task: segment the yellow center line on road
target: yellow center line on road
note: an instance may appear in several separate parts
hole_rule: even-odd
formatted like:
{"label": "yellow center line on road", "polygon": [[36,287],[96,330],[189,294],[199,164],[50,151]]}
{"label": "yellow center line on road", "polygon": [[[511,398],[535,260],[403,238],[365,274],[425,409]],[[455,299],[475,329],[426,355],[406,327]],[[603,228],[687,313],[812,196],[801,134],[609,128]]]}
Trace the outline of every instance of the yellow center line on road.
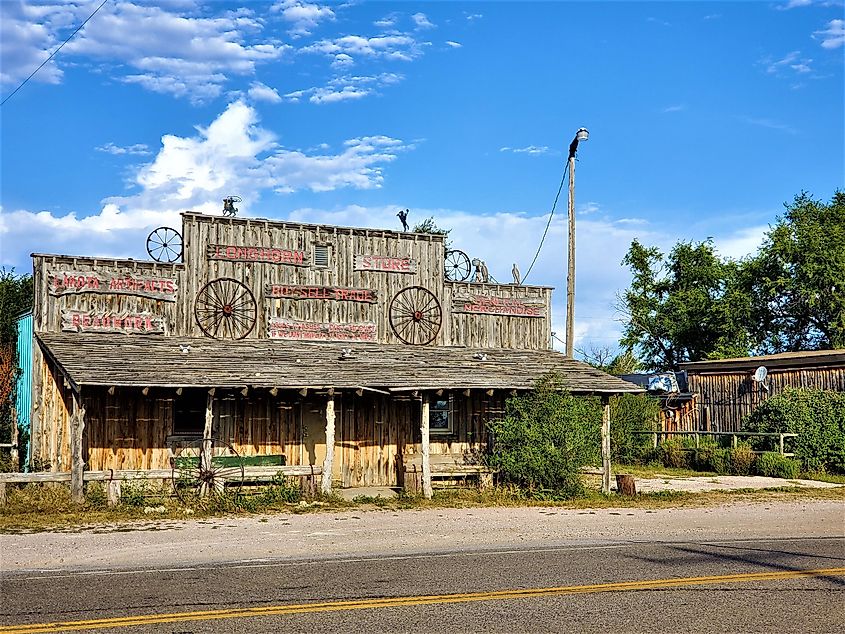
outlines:
{"label": "yellow center line on road", "polygon": [[773,572],[764,572],[694,577],[642,580],[586,585],[504,590],[496,591],[434,595],[392,597],[355,600],[267,606],[248,608],[236,608],[163,614],[154,614],[86,620],[0,626],[0,634],[30,634],[54,632],[66,632],[184,622],[343,611],[363,609],[372,609],[513,599],[535,598],[590,593],[661,589],[710,584],[738,583],[760,581],[773,581],[825,576],[845,576],[845,567],[835,568]]}

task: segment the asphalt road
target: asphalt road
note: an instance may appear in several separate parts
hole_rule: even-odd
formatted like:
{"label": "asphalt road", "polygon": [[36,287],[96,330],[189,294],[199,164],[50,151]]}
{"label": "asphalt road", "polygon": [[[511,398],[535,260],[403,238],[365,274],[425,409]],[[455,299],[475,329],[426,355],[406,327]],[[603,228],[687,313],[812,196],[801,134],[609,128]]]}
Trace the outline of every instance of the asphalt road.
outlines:
{"label": "asphalt road", "polygon": [[21,571],[2,574],[1,632],[79,631],[196,633],[206,632],[474,632],[845,632],[845,540],[836,528],[831,536],[719,541],[621,541],[596,545],[464,550],[460,552],[303,560],[264,560],[164,569],[154,565],[114,570]]}

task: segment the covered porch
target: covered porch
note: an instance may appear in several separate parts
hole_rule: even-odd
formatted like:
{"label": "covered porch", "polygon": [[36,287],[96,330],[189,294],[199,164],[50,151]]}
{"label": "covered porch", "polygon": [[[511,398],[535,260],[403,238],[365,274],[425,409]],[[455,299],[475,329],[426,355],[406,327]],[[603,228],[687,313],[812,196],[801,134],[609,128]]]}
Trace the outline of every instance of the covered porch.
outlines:
{"label": "covered porch", "polygon": [[459,347],[419,347],[398,345],[295,342],[263,340],[224,342],[202,338],[164,339],[151,336],[40,334],[37,339],[45,360],[38,378],[41,395],[55,394],[33,420],[34,455],[52,471],[167,470],[175,446],[206,437],[221,439],[243,456],[281,456],[285,465],[318,467],[322,472],[320,487],[403,486],[404,464],[410,459],[422,464],[423,492],[430,493],[430,456],[450,454],[476,461],[487,445],[488,422],[502,417],[507,397],[532,388],[537,377],[556,371],[572,393],[605,396],[641,389],[553,351],[483,350]]}

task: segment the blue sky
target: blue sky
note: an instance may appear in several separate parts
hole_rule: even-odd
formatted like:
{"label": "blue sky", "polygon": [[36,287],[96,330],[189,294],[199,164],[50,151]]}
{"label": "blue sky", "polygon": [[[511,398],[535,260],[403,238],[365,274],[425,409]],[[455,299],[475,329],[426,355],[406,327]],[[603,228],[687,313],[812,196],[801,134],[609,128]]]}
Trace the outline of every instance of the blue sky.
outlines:
{"label": "blue sky", "polygon": [[[509,282],[512,262],[528,269],[560,181],[568,143],[581,125],[590,129],[590,140],[580,147],[577,171],[578,274],[575,347],[614,345],[620,329],[614,298],[630,279],[620,262],[633,237],[668,249],[676,240],[713,238],[723,254],[738,258],[753,251],[786,202],[803,189],[825,200],[845,184],[843,81],[844,26],[842,1],[785,0],[781,2],[400,2],[236,2],[109,0],[78,34],[0,109],[2,176],[0,265],[28,271],[30,251],[144,257],[144,237],[157,225],[177,226],[182,209],[218,213],[223,195],[242,195],[241,215],[396,228],[396,209],[411,208],[411,222],[430,216],[453,231],[454,246],[486,261],[494,277]],[[1,1],[0,94],[6,98],[102,1]],[[563,335],[565,205],[561,205],[529,282],[556,285],[555,330]]]}

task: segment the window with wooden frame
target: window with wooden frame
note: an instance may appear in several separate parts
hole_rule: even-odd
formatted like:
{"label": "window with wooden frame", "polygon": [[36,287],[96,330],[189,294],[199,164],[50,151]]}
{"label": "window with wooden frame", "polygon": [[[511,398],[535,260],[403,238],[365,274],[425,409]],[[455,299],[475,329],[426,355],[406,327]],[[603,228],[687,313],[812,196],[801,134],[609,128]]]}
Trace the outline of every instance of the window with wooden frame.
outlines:
{"label": "window with wooden frame", "polygon": [[453,433],[453,426],[454,420],[453,409],[453,399],[452,395],[444,395],[442,396],[436,396],[430,401],[429,412],[429,430],[431,434],[449,434]]}

